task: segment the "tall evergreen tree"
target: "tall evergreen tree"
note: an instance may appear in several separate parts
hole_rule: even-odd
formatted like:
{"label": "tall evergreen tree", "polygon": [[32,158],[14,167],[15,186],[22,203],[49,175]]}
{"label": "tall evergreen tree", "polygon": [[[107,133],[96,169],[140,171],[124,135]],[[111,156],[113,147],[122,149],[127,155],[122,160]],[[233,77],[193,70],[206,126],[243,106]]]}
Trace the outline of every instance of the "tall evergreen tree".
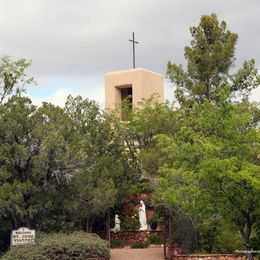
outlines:
{"label": "tall evergreen tree", "polygon": [[189,28],[193,39],[190,45],[185,47],[184,54],[187,61],[187,68],[185,69],[180,65],[168,62],[167,73],[168,78],[176,85],[177,89],[175,93],[177,100],[182,104],[191,105],[192,100],[201,103],[208,100],[214,103],[218,103],[223,89],[227,89],[232,94],[231,97],[241,97],[246,98],[252,89],[260,85],[260,78],[257,74],[257,70],[255,67],[255,61],[252,59],[244,62],[242,67],[235,73],[231,75],[231,70],[235,65],[235,49],[238,39],[238,35],[228,30],[225,21],[219,22],[216,15],[203,15],[198,26]]}

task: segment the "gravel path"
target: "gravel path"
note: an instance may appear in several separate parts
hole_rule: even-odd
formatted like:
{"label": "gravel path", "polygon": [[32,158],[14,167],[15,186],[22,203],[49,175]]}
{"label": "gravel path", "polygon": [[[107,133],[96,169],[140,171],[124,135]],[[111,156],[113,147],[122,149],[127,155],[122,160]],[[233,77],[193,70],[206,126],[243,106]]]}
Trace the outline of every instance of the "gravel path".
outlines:
{"label": "gravel path", "polygon": [[138,249],[124,248],[122,249],[111,249],[111,260],[162,260],[164,259],[163,252],[163,248],[156,248]]}

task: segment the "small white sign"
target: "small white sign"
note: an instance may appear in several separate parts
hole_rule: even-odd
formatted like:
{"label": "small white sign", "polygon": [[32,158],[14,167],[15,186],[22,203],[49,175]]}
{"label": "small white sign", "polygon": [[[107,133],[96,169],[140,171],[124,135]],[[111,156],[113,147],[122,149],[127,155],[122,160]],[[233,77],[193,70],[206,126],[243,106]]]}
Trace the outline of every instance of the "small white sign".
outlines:
{"label": "small white sign", "polygon": [[22,227],[17,230],[13,230],[11,234],[11,246],[17,245],[30,244],[34,244],[35,238],[35,230],[31,230],[25,227]]}

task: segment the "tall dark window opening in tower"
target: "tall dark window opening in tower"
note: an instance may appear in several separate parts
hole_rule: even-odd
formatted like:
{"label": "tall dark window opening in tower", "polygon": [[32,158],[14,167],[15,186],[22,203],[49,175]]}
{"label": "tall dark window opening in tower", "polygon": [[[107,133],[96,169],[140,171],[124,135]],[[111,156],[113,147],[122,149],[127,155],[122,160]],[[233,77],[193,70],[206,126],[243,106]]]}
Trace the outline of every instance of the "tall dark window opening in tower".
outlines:
{"label": "tall dark window opening in tower", "polygon": [[121,95],[121,105],[122,103],[121,112],[121,118],[123,121],[127,121],[129,116],[129,114],[132,110],[133,105],[132,90],[132,86],[128,86],[120,89]]}

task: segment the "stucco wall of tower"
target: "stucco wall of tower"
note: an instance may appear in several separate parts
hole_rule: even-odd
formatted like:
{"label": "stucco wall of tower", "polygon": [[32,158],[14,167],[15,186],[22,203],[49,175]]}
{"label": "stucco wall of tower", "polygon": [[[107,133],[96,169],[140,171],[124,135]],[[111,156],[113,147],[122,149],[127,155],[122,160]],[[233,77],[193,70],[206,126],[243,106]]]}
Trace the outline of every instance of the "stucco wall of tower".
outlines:
{"label": "stucco wall of tower", "polygon": [[138,69],[133,69],[122,71],[113,72],[106,74],[105,79],[105,106],[106,110],[112,110],[119,106],[121,102],[121,98],[120,89],[121,88],[131,85],[132,87],[132,92],[133,106],[138,108],[138,104],[144,99],[148,98],[154,94],[158,94],[158,102],[164,102],[164,96],[163,79],[162,75],[140,68],[136,68]]}

